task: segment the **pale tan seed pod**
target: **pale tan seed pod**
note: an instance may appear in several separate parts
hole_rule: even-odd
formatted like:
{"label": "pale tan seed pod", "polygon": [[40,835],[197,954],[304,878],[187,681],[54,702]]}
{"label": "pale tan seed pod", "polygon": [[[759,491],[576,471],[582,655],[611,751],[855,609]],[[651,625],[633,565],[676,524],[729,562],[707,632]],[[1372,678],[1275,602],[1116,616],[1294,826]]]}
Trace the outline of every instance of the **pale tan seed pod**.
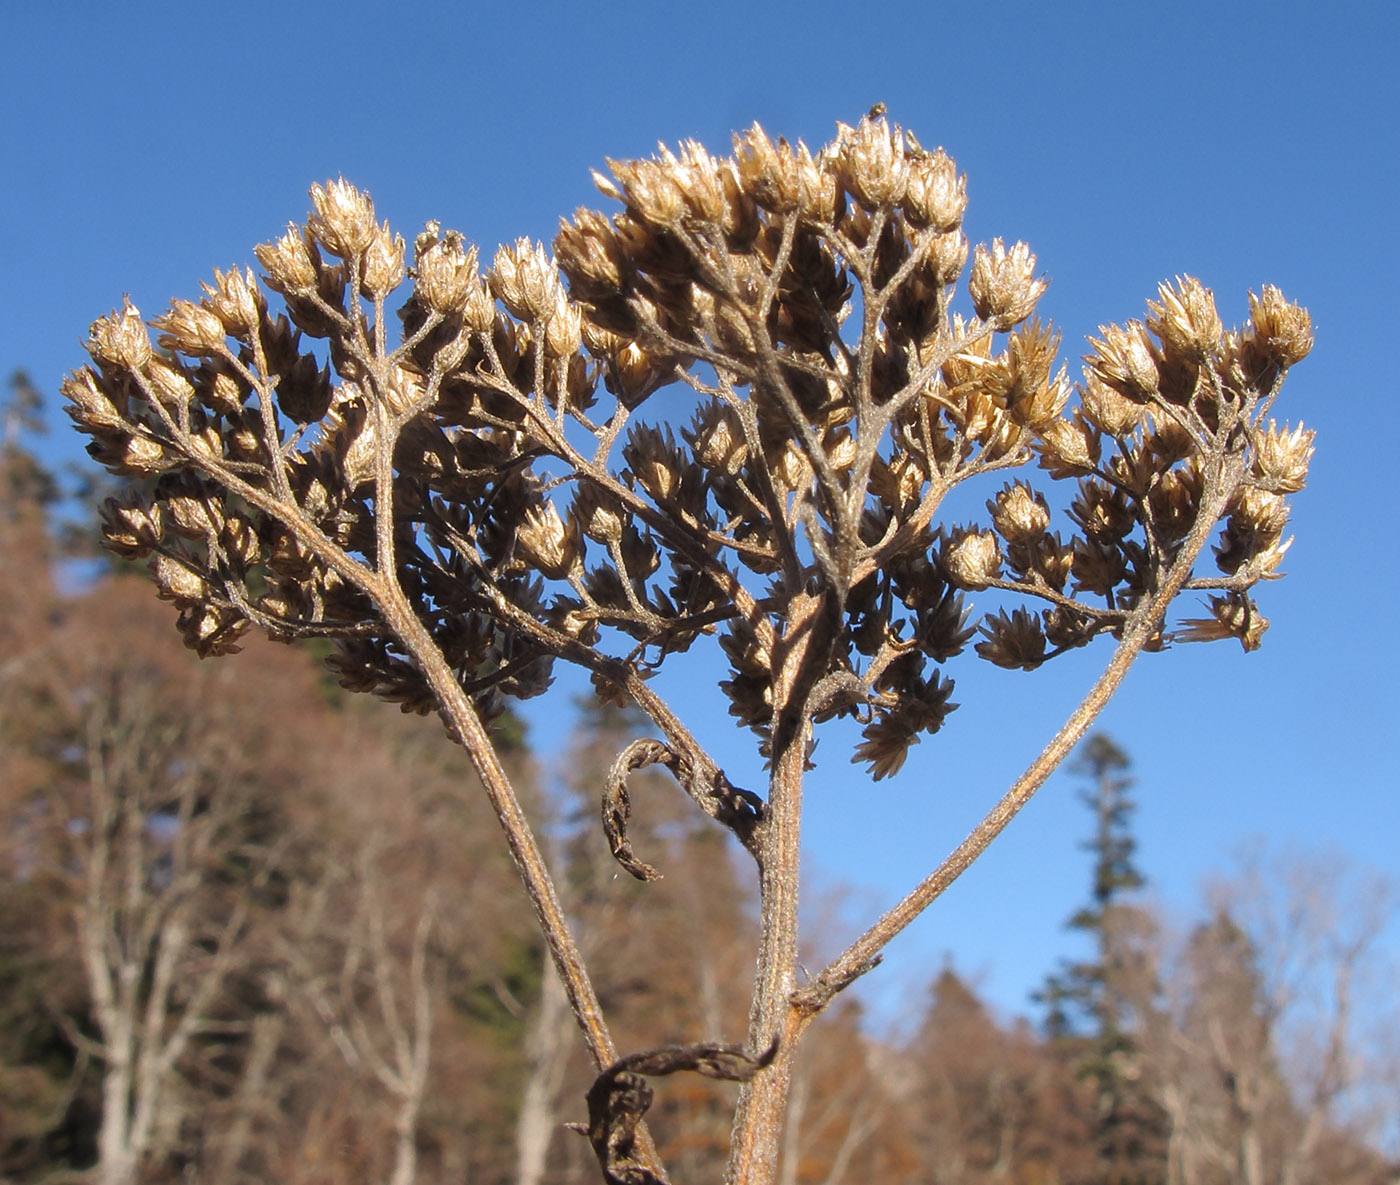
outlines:
{"label": "pale tan seed pod", "polygon": [[382,387],[376,384],[366,383],[367,388],[382,399],[390,415],[401,416],[420,403],[426,392],[426,385],[423,376],[399,364],[393,368],[387,384]]}
{"label": "pale tan seed pod", "polygon": [[1145,410],[1142,404],[1126,398],[1105,383],[1094,373],[1086,370],[1084,384],[1079,388],[1080,406],[1085,418],[1109,436],[1120,440],[1129,436],[1140,426]]}
{"label": "pale tan seed pod", "polygon": [[113,430],[125,427],[125,422],[117,406],[102,389],[94,372],[86,367],[81,370],[72,372],[61,381],[60,390],[73,406],[67,412],[78,424],[91,431]]}
{"label": "pale tan seed pod", "polygon": [[163,513],[160,503],[148,504],[137,491],[127,490],[119,496],[106,499],[100,510],[104,543],[110,550],[128,558],[141,558],[160,542],[163,534]]}
{"label": "pale tan seed pod", "polygon": [[406,245],[402,236],[392,234],[387,221],[376,229],[373,239],[366,250],[362,266],[361,287],[363,294],[371,300],[382,300],[402,283],[405,272],[404,266]]}
{"label": "pale tan seed pod", "polygon": [[1002,560],[996,535],[991,532],[955,528],[943,550],[942,563],[950,578],[958,587],[971,590],[982,589],[1000,576]]}
{"label": "pale tan seed pod", "polygon": [[834,221],[839,193],[839,185],[828,158],[821,156],[814,158],[805,145],[799,140],[794,158],[796,183],[799,202],[798,209],[805,218],[820,225],[829,225]]}
{"label": "pale tan seed pod", "polygon": [[1206,642],[1232,637],[1238,638],[1246,652],[1257,650],[1262,642],[1262,637],[1269,627],[1269,621],[1258,610],[1252,599],[1243,594],[1231,593],[1222,597],[1214,596],[1209,599],[1208,606],[1211,614],[1209,618],[1184,620],[1182,624],[1185,628],[1175,632],[1174,640],[1182,642]]}
{"label": "pale tan seed pod", "polygon": [[313,185],[310,194],[314,209],[306,224],[312,235],[332,253],[346,259],[358,257],[372,242],[378,230],[373,204],[369,196],[341,178],[324,185]]}
{"label": "pale tan seed pod", "polygon": [[969,252],[969,242],[961,230],[938,235],[929,250],[929,259],[939,283],[950,285],[956,283],[965,268]]}
{"label": "pale tan seed pod", "polygon": [[[416,290],[426,307],[445,316],[462,312],[471,300],[478,281],[476,246],[466,247],[460,234],[449,231],[441,239],[436,239],[418,253],[416,261]],[[419,236],[420,246],[424,236]]]}
{"label": "pale tan seed pod", "polygon": [[156,359],[149,364],[146,374],[156,398],[161,405],[172,411],[187,407],[195,394],[195,389],[182,372],[164,359]]}
{"label": "pale tan seed pod", "polygon": [[200,602],[207,595],[208,587],[203,577],[186,565],[166,555],[158,555],[152,558],[149,567],[160,595],[163,599],[192,604]]}
{"label": "pale tan seed pod", "polygon": [[906,157],[903,133],[897,126],[891,127],[884,118],[872,120],[867,117],[854,129],[846,129],[840,140],[839,162],[842,184],[855,199],[868,210],[900,203],[905,196],[910,172]]}
{"label": "pale tan seed pod", "polygon": [[91,356],[100,361],[134,371],[140,371],[151,358],[152,352],[148,334],[138,309],[133,305],[128,297],[124,297],[122,311],[113,313],[92,323],[86,348]]}
{"label": "pale tan seed pod", "polygon": [[1167,357],[1197,363],[1213,358],[1220,351],[1222,344],[1222,327],[1212,293],[1194,277],[1177,277],[1175,288],[1165,283],[1159,285],[1160,302],[1148,302],[1149,315],[1147,326],[1161,341]]}
{"label": "pale tan seed pod", "polygon": [[710,404],[701,410],[697,418],[696,426],[690,438],[695,457],[706,469],[734,477],[748,460],[748,448],[730,413],[720,405]]}
{"label": "pale tan seed pod", "polygon": [[254,254],[268,273],[268,280],[273,288],[287,295],[305,295],[317,290],[317,270],[303,231],[293,224],[289,224],[287,231],[277,240],[254,247]]}
{"label": "pale tan seed pod", "polygon": [[601,212],[579,207],[572,222],[561,220],[560,232],[555,241],[555,247],[562,265],[576,285],[580,277],[603,292],[620,289],[622,284],[622,258],[612,224]]}
{"label": "pale tan seed pod", "polygon": [[827,448],[827,461],[831,468],[837,472],[845,472],[850,470],[855,461],[858,451],[855,439],[849,432],[842,432],[835,441],[830,443]]}
{"label": "pale tan seed pod", "polygon": [[134,435],[128,439],[122,449],[120,464],[123,472],[136,476],[151,476],[162,472],[171,467],[174,462],[160,443],[141,435]]}
{"label": "pale tan seed pod", "polygon": [[221,540],[221,544],[225,552],[237,562],[245,566],[251,566],[261,558],[261,545],[256,532],[248,521],[240,516],[234,516],[227,519],[224,523]]}
{"label": "pale tan seed pod", "polygon": [[496,251],[490,276],[491,289],[513,315],[523,320],[532,321],[548,319],[563,299],[563,290],[557,269],[541,244],[532,242],[529,238],[520,238],[511,246],[502,246]]}
{"label": "pale tan seed pod", "polygon": [[621,512],[615,505],[604,497],[592,483],[582,481],[573,501],[572,514],[586,537],[604,545],[617,544],[623,538],[624,522]]}
{"label": "pale tan seed pod", "polygon": [[793,212],[801,208],[803,203],[802,169],[796,157],[784,140],[775,146],[759,124],[755,123],[744,133],[734,139],[736,173],[742,190],[751,195],[758,206],[775,213]]}
{"label": "pale tan seed pod", "polygon": [[577,353],[581,345],[581,315],[579,309],[570,303],[560,287],[556,295],[556,302],[553,312],[548,316],[543,341],[547,352],[554,358],[567,358]]}
{"label": "pale tan seed pod", "polygon": [[1253,486],[1245,486],[1230,507],[1231,514],[1241,520],[1255,536],[1278,538],[1287,524],[1289,509],[1287,501],[1282,494],[1260,489]]}
{"label": "pale tan seed pod", "polygon": [[1313,443],[1315,432],[1305,429],[1301,422],[1291,431],[1286,423],[1281,430],[1271,418],[1267,430],[1258,436],[1251,472],[1281,493],[1294,493],[1304,488],[1311,458],[1314,452]]}
{"label": "pale tan seed pod", "polygon": [[241,273],[236,267],[225,273],[215,268],[213,285],[200,283],[206,297],[205,304],[219,319],[227,333],[238,336],[257,330],[261,322],[262,306],[255,279],[250,268]]}
{"label": "pale tan seed pod", "polygon": [[904,201],[906,214],[915,226],[929,227],[942,234],[956,230],[961,224],[966,206],[966,177],[958,175],[955,164],[941,149],[909,161],[907,188]]}
{"label": "pale tan seed pod", "polygon": [[175,495],[165,500],[165,506],[170,519],[170,531],[189,539],[202,540],[217,532],[222,525],[222,515],[213,507],[217,504],[208,504],[202,499],[186,495]]}
{"label": "pale tan seed pod", "polygon": [[1001,239],[993,239],[990,249],[982,244],[976,248],[972,270],[969,279],[969,290],[977,316],[1003,329],[1012,327],[1029,317],[1047,286],[1046,281],[1035,276],[1036,259],[1025,242],[1017,242],[1008,250]]}
{"label": "pale tan seed pod", "polygon": [[1042,465],[1056,478],[1087,475],[1095,470],[1100,454],[1099,444],[1094,431],[1076,415],[1072,419],[1057,419],[1040,430],[1038,436],[1041,443]]}
{"label": "pale tan seed pod", "polygon": [[670,169],[656,160],[619,161],[608,159],[607,164],[617,183],[594,171],[594,182],[602,193],[623,202],[645,223],[653,227],[666,228],[681,224],[687,213],[686,195]]}
{"label": "pale tan seed pod", "polygon": [[201,367],[196,376],[200,383],[199,392],[201,402],[212,411],[227,415],[235,414],[241,409],[247,393],[234,376],[223,368],[216,369]]}
{"label": "pale tan seed pod", "polygon": [[771,462],[771,470],[774,484],[782,490],[791,491],[802,489],[811,478],[811,469],[801,448],[795,441],[788,440],[778,455]]}
{"label": "pale tan seed pod", "polygon": [[661,150],[671,166],[672,172],[692,213],[708,222],[721,223],[729,210],[723,175],[724,167],[697,141],[689,140],[682,143],[679,160],[662,146]]}
{"label": "pale tan seed pod", "polygon": [[1021,481],[1007,484],[987,505],[997,531],[1009,544],[1033,544],[1048,530],[1050,522],[1049,508],[1044,498]]}
{"label": "pale tan seed pod", "polygon": [[207,425],[204,429],[190,434],[190,449],[196,457],[217,461],[222,460],[224,455],[224,441],[219,431],[212,425]]}
{"label": "pale tan seed pod", "polygon": [[1111,388],[1127,398],[1142,402],[1157,394],[1160,380],[1158,362],[1144,323],[1133,321],[1126,326],[1099,326],[1102,339],[1089,339],[1093,354],[1085,357],[1091,372]]}
{"label": "pale tan seed pod", "polygon": [[537,569],[550,578],[563,579],[580,564],[580,544],[573,530],[566,526],[552,502],[545,501],[528,507],[517,531],[517,542],[528,559]]}
{"label": "pale tan seed pod", "polygon": [[225,328],[219,317],[211,310],[187,300],[176,299],[164,316],[155,319],[152,323],[161,332],[157,340],[161,347],[194,356],[221,355],[225,350]]}
{"label": "pale tan seed pod", "polygon": [[677,493],[682,478],[669,428],[664,437],[660,431],[648,424],[635,429],[624,453],[637,480],[648,494],[659,503],[667,502]]}
{"label": "pale tan seed pod", "polygon": [[1279,365],[1285,367],[1295,364],[1307,356],[1313,346],[1313,332],[1310,316],[1305,308],[1288,302],[1276,286],[1264,285],[1259,295],[1250,294],[1251,329],[1250,338],[1253,344]]}

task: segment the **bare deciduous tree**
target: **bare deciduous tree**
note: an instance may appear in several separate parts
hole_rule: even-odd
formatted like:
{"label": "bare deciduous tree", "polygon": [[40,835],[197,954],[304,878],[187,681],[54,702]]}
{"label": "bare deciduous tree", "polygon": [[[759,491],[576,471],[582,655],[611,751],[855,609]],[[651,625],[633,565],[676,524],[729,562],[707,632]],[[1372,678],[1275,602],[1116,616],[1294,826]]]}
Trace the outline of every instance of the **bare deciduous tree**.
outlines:
{"label": "bare deciduous tree", "polygon": [[[525,239],[497,251],[485,278],[463,236],[430,223],[408,252],[363,193],[341,180],[313,187],[309,220],[256,250],[280,316],[250,271],[217,272],[202,301],[177,300],[149,331],[131,304],[92,325],[90,366],[65,382],[72,414],[104,465],[143,484],[104,510],[107,541],[125,555],[147,558],[160,594],[176,603],[186,641],[203,655],[227,653],[251,625],[282,638],[333,638],[342,683],[440,716],[471,757],[501,824],[600,1078],[590,1096],[590,1135],[606,1179],[636,1183],[666,1179],[641,1119],[652,1093],[641,1077],[687,1069],[742,1080],[726,1177],[736,1185],[773,1181],[794,1056],[812,1019],[984,850],[1072,748],[1143,650],[1232,636],[1252,650],[1266,628],[1250,589],[1279,572],[1289,495],[1304,484],[1312,434],[1268,419],[1287,370],[1311,349],[1309,316],[1270,286],[1252,298],[1245,328],[1225,331],[1209,291],[1193,278],[1162,287],[1145,320],[1102,328],[1078,387],[1057,366],[1059,334],[1032,316],[1046,285],[1027,245],[996,242],[973,251],[965,313],[953,310],[970,249],[961,229],[966,188],[952,161],[873,113],[815,154],[751,128],[722,159],[691,142],[648,161],[615,162],[598,186],[619,212],[580,210],[555,239],[556,259]],[[743,1053],[710,1045],[620,1057],[532,830],[485,724],[504,698],[543,692],[554,660],[582,665],[602,695],[637,705],[660,735],[623,752],[609,781],[603,820],[618,861],[641,880],[655,874],[627,838],[628,774],[649,764],[667,767],[698,808],[731,831],[756,864],[762,921]],[[798,976],[798,879],[803,783],[818,725],[853,716],[864,732],[856,755],[877,779],[898,771],[911,744],[939,729],[952,706],[945,665],[978,636],[977,653],[1005,669],[1029,669],[1105,634],[1116,643],[1099,680],[972,834],[909,895],[806,983]],[[721,688],[769,764],[766,794],[736,788],[646,677],[716,632],[733,669]],[[964,483],[1038,462],[1051,483],[1071,483],[1071,538],[1051,531],[1051,499],[1020,477],[992,495],[989,528],[938,523],[945,496]],[[1209,615],[1174,628],[1167,611],[1182,591],[1209,592]],[[1014,603],[969,626],[962,593],[990,588]],[[1217,573],[1197,569],[1213,540]]]}
{"label": "bare deciduous tree", "polygon": [[[1328,1142],[1345,1159],[1379,1135],[1360,1103],[1380,1066],[1368,1066],[1357,1013],[1358,997],[1375,968],[1378,935],[1387,915],[1387,892],[1380,883],[1348,875],[1337,859],[1265,859],[1255,852],[1234,877],[1217,879],[1208,891],[1212,917],[1174,945],[1141,910],[1123,910],[1114,920],[1113,944],[1119,952],[1113,986],[1132,1007],[1146,1076],[1169,1118],[1168,1185],[1203,1185],[1220,1181],[1293,1185],[1367,1179],[1372,1167],[1360,1160],[1352,1177],[1346,1160],[1328,1159]],[[1349,1144],[1336,1138],[1350,1127],[1358,1138]]]}

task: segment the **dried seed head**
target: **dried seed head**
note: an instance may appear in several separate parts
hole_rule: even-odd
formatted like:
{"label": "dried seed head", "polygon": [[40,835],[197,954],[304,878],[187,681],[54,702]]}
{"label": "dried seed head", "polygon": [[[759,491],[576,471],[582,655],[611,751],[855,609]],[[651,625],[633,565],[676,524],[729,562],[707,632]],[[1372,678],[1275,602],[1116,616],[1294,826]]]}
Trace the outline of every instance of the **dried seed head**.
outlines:
{"label": "dried seed head", "polygon": [[218,318],[228,334],[239,336],[258,328],[264,307],[251,268],[241,272],[236,268],[231,268],[226,274],[215,268],[213,285],[201,283],[206,299],[205,304]]}
{"label": "dried seed head", "polygon": [[1232,516],[1239,519],[1256,535],[1276,539],[1280,537],[1289,517],[1289,509],[1287,501],[1282,494],[1267,491],[1251,486],[1245,486],[1230,508]]}
{"label": "dried seed head", "polygon": [[155,319],[152,323],[161,332],[158,341],[161,347],[193,356],[217,355],[224,352],[226,332],[222,320],[209,309],[189,301],[178,299],[172,302],[170,309],[164,316]]}
{"label": "dried seed head", "polygon": [[940,148],[936,152],[912,159],[908,166],[908,178],[904,204],[906,214],[913,225],[921,227],[927,226],[941,233],[953,232],[960,226],[966,205],[966,176],[958,176],[955,164]]}
{"label": "dried seed head", "polygon": [[839,137],[839,166],[842,185],[868,211],[882,206],[898,204],[905,197],[910,170],[906,157],[903,133],[898,126],[891,127],[884,118],[873,120],[867,117],[854,129],[843,128]]}
{"label": "dried seed head", "polygon": [[1286,423],[1281,430],[1271,418],[1267,430],[1257,438],[1256,451],[1251,471],[1254,475],[1271,484],[1272,488],[1283,493],[1297,492],[1305,487],[1310,460],[1314,452],[1313,441],[1315,434],[1312,430],[1306,430],[1301,423],[1290,431]]}
{"label": "dried seed head", "polygon": [[685,434],[699,463],[707,469],[733,476],[738,473],[748,459],[748,448],[730,412],[722,404],[710,403],[698,410],[692,429]]}
{"label": "dried seed head", "polygon": [[1087,475],[1095,470],[1100,454],[1098,438],[1092,429],[1076,414],[1072,419],[1056,419],[1039,431],[1041,463],[1055,478]]}
{"label": "dried seed head", "polygon": [[528,238],[520,238],[511,246],[502,246],[496,252],[490,277],[492,290],[514,316],[526,321],[547,320],[565,300],[561,281],[557,269],[541,243],[534,243]]}
{"label": "dried seed head", "polygon": [[1025,242],[1016,242],[1008,252],[1001,238],[993,239],[990,250],[983,244],[976,248],[969,284],[969,291],[978,317],[992,322],[999,328],[1008,329],[1029,317],[1047,286],[1046,280],[1035,277],[1036,259]]}
{"label": "dried seed head", "polygon": [[531,563],[548,577],[558,579],[566,577],[579,564],[581,549],[576,535],[564,523],[552,502],[546,501],[528,507],[517,531],[517,541]]}
{"label": "dried seed head", "polygon": [[1115,589],[1125,574],[1127,564],[1119,547],[1104,544],[1091,537],[1087,539],[1076,539],[1072,559],[1072,570],[1078,590],[1106,596]]}
{"label": "dried seed head", "polygon": [[1177,277],[1175,288],[1165,283],[1159,285],[1160,302],[1148,302],[1149,315],[1147,326],[1161,340],[1167,357],[1197,364],[1210,359],[1220,350],[1222,343],[1222,327],[1211,292],[1193,277]]}
{"label": "dried seed head", "polygon": [[1251,328],[1250,339],[1252,344],[1278,365],[1288,367],[1302,360],[1312,350],[1313,334],[1310,316],[1305,308],[1288,302],[1276,286],[1264,285],[1259,296],[1250,293]]}
{"label": "dried seed head", "polygon": [[835,472],[845,472],[850,470],[854,463],[858,452],[856,441],[850,432],[843,431],[834,442],[827,443],[827,462]]}
{"label": "dried seed head", "polygon": [[341,178],[324,185],[313,185],[310,194],[314,209],[307,222],[308,231],[332,253],[346,259],[357,257],[371,244],[377,232],[373,203],[369,196]]}
{"label": "dried seed head", "polygon": [[94,372],[88,367],[66,376],[60,387],[61,393],[73,404],[68,410],[69,416],[86,431],[97,431],[119,429],[125,427],[125,422],[116,405],[103,390]]}
{"label": "dried seed head", "polygon": [[687,212],[686,195],[672,169],[665,164],[654,160],[620,161],[608,159],[607,164],[616,179],[617,185],[596,171],[592,174],[600,192],[624,202],[647,225],[657,228],[669,228],[682,222]]}
{"label": "dried seed head", "polygon": [[113,313],[92,323],[86,348],[91,356],[100,361],[138,372],[151,359],[151,347],[148,334],[139,312],[128,297],[123,297],[123,311]]}
{"label": "dried seed head", "polygon": [[592,483],[584,482],[579,486],[573,502],[572,513],[587,537],[605,545],[618,543],[623,536],[624,521],[619,509],[602,495]]}
{"label": "dried seed head", "polygon": [[943,550],[942,564],[952,580],[958,587],[971,590],[983,589],[1000,575],[1001,559],[997,537],[993,533],[955,528]]}
{"label": "dried seed head", "polygon": [[662,145],[661,150],[690,210],[699,218],[712,223],[721,223],[727,214],[728,204],[724,179],[725,165],[711,156],[701,144],[693,140],[682,143],[679,160]]}
{"label": "dried seed head", "polygon": [[1021,482],[1009,483],[987,506],[997,531],[1010,544],[1033,544],[1048,530],[1050,519],[1048,505],[1043,497]]}
{"label": "dried seed head", "polygon": [[578,307],[569,303],[561,288],[558,293],[554,312],[548,316],[543,340],[547,352],[555,358],[566,358],[578,352],[581,344],[581,315]]}
{"label": "dried seed head", "polygon": [[969,251],[969,243],[966,237],[959,229],[948,233],[938,235],[931,246],[929,252],[930,263],[939,282],[946,285],[950,285],[956,282],[966,265]]}
{"label": "dried seed head", "polygon": [[741,187],[763,209],[778,213],[795,211],[801,208],[804,195],[798,160],[786,142],[781,139],[776,147],[756,122],[748,131],[734,139],[736,173]]}
{"label": "dried seed head", "polygon": [[1086,370],[1084,384],[1079,390],[1081,408],[1085,418],[1109,436],[1120,439],[1130,436],[1140,424],[1144,413],[1143,405],[1124,397],[1105,383],[1093,372]]}
{"label": "dried seed head", "polygon": [[1268,620],[1259,613],[1253,601],[1245,594],[1232,592],[1223,597],[1210,597],[1208,605],[1212,617],[1201,619],[1187,619],[1181,623],[1185,628],[1174,633],[1174,640],[1185,642],[1214,641],[1229,637],[1238,638],[1246,652],[1257,650],[1269,625]]}
{"label": "dried seed head", "polygon": [[421,234],[416,244],[420,249],[416,255],[416,292],[428,308],[445,316],[463,312],[471,301],[477,284],[477,251],[475,246],[466,247],[460,233],[449,231],[440,238],[436,238],[434,229],[434,237],[426,245]]}
{"label": "dried seed head", "polygon": [[182,372],[163,359],[157,359],[150,364],[147,374],[156,397],[162,405],[173,411],[187,407],[190,401],[195,396],[195,389]]}
{"label": "dried seed head", "polygon": [[649,425],[639,425],[632,431],[623,453],[637,481],[650,496],[660,504],[671,500],[679,490],[684,465],[668,426],[663,432]]}
{"label": "dried seed head", "polygon": [[405,275],[404,265],[406,245],[402,236],[391,234],[387,220],[376,232],[366,251],[362,267],[361,284],[363,294],[372,300],[381,300],[400,285]]}
{"label": "dried seed head", "polygon": [[142,558],[161,541],[163,530],[161,507],[159,503],[148,504],[138,491],[127,490],[121,496],[108,498],[101,507],[102,529],[105,545],[114,552],[128,558]]}
{"label": "dried seed head", "polygon": [[195,604],[201,601],[207,593],[207,584],[204,578],[187,565],[165,555],[156,555],[151,561],[149,566],[161,597],[178,603]]}
{"label": "dried seed head", "polygon": [[1089,339],[1094,352],[1085,359],[1092,373],[1124,397],[1142,403],[1157,393],[1160,380],[1157,359],[1145,326],[1142,322],[1132,321],[1126,327],[1116,325],[1100,326],[1101,339]]}
{"label": "dried seed head", "polygon": [[278,240],[255,247],[254,254],[266,270],[269,283],[274,289],[287,295],[303,295],[314,291],[317,286],[317,269],[305,237],[300,229],[290,223],[287,230]]}
{"label": "dried seed head", "polygon": [[174,462],[161,444],[143,435],[134,435],[126,441],[122,450],[118,470],[124,474],[143,477],[157,474],[171,468]]}
{"label": "dried seed head", "polygon": [[[622,288],[623,258],[612,223],[600,212],[579,207],[572,222],[561,220],[560,230],[554,244],[560,265],[575,286],[574,295],[578,297],[602,295]],[[587,291],[581,294],[577,291],[580,282]]]}
{"label": "dried seed head", "polygon": [[1044,662],[1046,640],[1039,618],[1023,608],[1017,608],[1009,616],[1003,609],[994,617],[989,617],[979,630],[988,640],[975,645],[979,655],[998,666],[1008,669],[1033,670]]}

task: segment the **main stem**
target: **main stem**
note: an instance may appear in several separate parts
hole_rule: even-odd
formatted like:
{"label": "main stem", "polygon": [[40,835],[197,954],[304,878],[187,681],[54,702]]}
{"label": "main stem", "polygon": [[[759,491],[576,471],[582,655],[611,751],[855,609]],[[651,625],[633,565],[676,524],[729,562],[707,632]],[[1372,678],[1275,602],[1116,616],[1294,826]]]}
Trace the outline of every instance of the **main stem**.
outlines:
{"label": "main stem", "polygon": [[796,1045],[798,1015],[789,1002],[795,985],[797,946],[802,790],[808,729],[802,728],[776,759],[770,781],[770,795],[760,850],[762,916],[759,953],[748,1035],[748,1051],[757,1056],[777,1041],[775,1060],[741,1088],[725,1180],[731,1185],[766,1185],[774,1179]]}

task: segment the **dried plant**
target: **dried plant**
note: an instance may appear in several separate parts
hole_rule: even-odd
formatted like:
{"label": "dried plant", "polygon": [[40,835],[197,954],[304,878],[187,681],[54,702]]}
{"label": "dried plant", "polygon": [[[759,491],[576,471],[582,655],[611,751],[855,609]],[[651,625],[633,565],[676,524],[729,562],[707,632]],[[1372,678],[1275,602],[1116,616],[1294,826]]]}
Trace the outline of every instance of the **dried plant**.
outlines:
{"label": "dried plant", "polygon": [[[441,718],[470,755],[499,817],[601,1078],[592,1137],[609,1181],[665,1180],[638,1119],[649,1091],[615,1089],[649,1059],[620,1062],[537,845],[484,725],[508,698],[541,694],[558,659],[587,668],[599,695],[640,707],[660,734],[619,754],[604,794],[604,824],[617,859],[638,878],[657,875],[628,844],[628,773],[664,764],[696,805],[735,835],[757,864],[763,918],[746,1054],[676,1053],[669,1063],[742,1079],[728,1180],[771,1182],[794,1052],[810,1020],[987,846],[1069,751],[1143,650],[1233,636],[1253,650],[1267,627],[1250,590],[1280,573],[1289,495],[1304,486],[1313,433],[1267,419],[1286,373],[1311,347],[1309,315],[1270,286],[1250,298],[1249,324],[1226,331],[1208,290],[1190,277],[1162,287],[1143,320],[1101,328],[1078,384],[1057,361],[1059,334],[1033,315],[1046,285],[1026,244],[977,246],[966,283],[965,180],[942,150],[929,152],[877,110],[815,153],[750,128],[721,159],[693,141],[595,177],[614,214],[580,209],[547,248],[524,239],[499,249],[483,275],[475,246],[431,222],[409,247],[377,218],[370,197],[342,180],[312,187],[308,221],[255,250],[265,276],[233,268],[147,325],[131,304],[92,325],[89,366],[64,385],[94,457],[134,484],[102,511],[109,546],[147,561],[160,595],[176,604],[185,641],[204,656],[230,652],[250,626],[282,639],[330,637],[341,683]],[[817,724],[848,715],[863,728],[856,758],[882,779],[953,710],[947,664],[968,646],[998,667],[1030,669],[1106,634],[1117,643],[1100,678],[1042,753],[947,860],[824,970],[802,983],[797,972],[798,861],[803,782]],[[716,635],[732,668],[722,687],[734,717],[755,732],[770,775],[766,795],[736,788],[647,680],[704,635]],[[943,499],[965,480],[1009,472],[982,527],[939,523]],[[1169,626],[1169,604],[1184,591],[1208,592],[1208,615]],[[997,589],[1003,608],[974,622],[964,592]],[[1069,536],[1050,529],[1055,505],[1068,506]],[[1212,542],[1217,574],[1195,572]]]}

